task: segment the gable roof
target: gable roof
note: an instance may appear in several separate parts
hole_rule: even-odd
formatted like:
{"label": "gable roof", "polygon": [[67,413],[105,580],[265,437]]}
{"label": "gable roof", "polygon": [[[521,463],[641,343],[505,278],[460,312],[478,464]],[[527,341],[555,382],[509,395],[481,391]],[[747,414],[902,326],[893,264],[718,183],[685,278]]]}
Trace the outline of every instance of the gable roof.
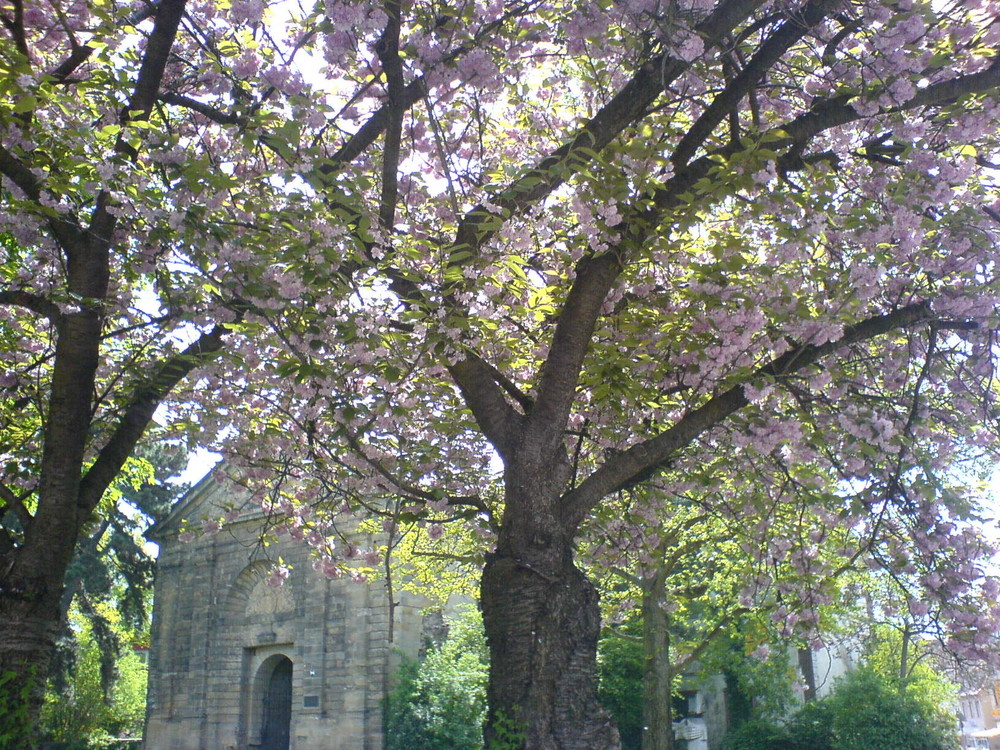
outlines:
{"label": "gable roof", "polygon": [[155,542],[179,533],[181,522],[192,517],[201,506],[208,506],[213,496],[217,493],[220,485],[214,480],[214,469],[211,470],[189,489],[174,505],[166,516],[146,530],[144,536],[151,541]]}

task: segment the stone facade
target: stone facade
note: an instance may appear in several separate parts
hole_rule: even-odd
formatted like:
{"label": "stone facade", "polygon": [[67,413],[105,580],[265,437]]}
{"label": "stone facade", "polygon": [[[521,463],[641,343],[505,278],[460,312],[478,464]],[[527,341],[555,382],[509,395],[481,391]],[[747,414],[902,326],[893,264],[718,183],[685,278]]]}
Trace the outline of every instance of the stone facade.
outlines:
{"label": "stone facade", "polygon": [[1000,678],[992,677],[983,681],[978,689],[966,689],[960,694],[958,702],[959,733],[961,737],[961,746],[963,750],[1000,750]]}
{"label": "stone facade", "polygon": [[[388,600],[381,584],[359,584],[345,578],[330,580],[313,570],[306,545],[290,540],[263,546],[260,539],[264,520],[261,514],[244,516],[218,533],[183,544],[177,540],[181,520],[218,517],[231,497],[209,478],[193,489],[172,514],[149,534],[160,546],[154,605],[144,750],[382,750],[382,708],[386,687],[398,661],[398,652],[414,655],[423,644],[421,601],[399,594],[393,618],[393,643],[389,642]],[[272,562],[279,557],[293,568],[283,587],[274,588],[265,581]]]}

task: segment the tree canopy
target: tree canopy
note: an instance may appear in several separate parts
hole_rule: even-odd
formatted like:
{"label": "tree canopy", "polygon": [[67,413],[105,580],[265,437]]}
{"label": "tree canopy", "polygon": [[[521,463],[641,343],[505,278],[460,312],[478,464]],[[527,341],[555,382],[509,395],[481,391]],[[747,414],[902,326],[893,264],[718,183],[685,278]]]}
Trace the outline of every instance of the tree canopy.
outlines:
{"label": "tree canopy", "polygon": [[1000,76],[998,8],[989,0],[641,0],[274,4],[159,1],[133,9],[100,2],[45,7],[13,0],[2,7],[0,137],[3,349],[3,510],[21,529],[0,553],[0,672],[47,653],[62,577],[78,536],[163,402],[167,419],[225,443],[230,466],[262,505],[288,514],[283,530],[315,544],[323,571],[341,575],[360,551],[337,536],[337,513],[386,512],[385,526],[465,520],[486,550],[481,596],[491,657],[490,729],[514,721],[529,748],[613,748],[618,740],[597,704],[592,673],[599,620],[596,591],[572,562],[581,524],[617,507],[607,499],[654,478],[669,498],[692,495],[734,522],[767,527],[772,506],[801,501],[820,526],[759,553],[807,571],[829,563],[809,536],[826,528],[852,538],[841,557],[908,577],[916,586],[906,606],[940,608],[944,638],[955,652],[984,657],[1000,611],[983,605],[985,547],[973,528],[977,502],[966,488],[995,452],[995,244],[1000,206],[993,183]]}

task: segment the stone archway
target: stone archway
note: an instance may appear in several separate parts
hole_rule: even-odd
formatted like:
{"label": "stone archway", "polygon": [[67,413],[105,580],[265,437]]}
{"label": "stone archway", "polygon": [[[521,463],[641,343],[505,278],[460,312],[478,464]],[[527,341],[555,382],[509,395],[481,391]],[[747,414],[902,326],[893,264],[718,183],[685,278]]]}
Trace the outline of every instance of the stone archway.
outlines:
{"label": "stone archway", "polygon": [[292,679],[293,665],[291,660],[283,654],[275,654],[265,660],[258,670],[255,681],[254,700],[257,704],[255,712],[259,722],[258,733],[260,750],[290,750],[290,736],[292,705]]}
{"label": "stone archway", "polygon": [[[211,715],[238,717],[238,721],[230,723],[204,747],[213,749],[226,747],[244,750],[264,750],[264,699],[269,681],[281,658],[292,660],[300,667],[300,653],[295,646],[300,624],[296,610],[295,593],[293,580],[280,587],[269,586],[267,581],[271,563],[264,560],[255,560],[246,565],[232,580],[217,618],[213,651],[219,658],[208,687]],[[290,661],[273,678],[290,682],[283,673],[290,669]],[[290,743],[276,745],[282,750],[290,750]],[[297,711],[293,721],[300,720]]]}

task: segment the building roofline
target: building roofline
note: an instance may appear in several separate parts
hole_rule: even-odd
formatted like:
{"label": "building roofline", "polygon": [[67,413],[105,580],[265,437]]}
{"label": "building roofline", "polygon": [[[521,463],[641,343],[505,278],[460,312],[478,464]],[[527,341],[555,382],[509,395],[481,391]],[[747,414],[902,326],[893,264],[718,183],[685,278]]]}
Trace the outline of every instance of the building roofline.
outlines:
{"label": "building roofline", "polygon": [[187,516],[187,512],[202,501],[216,485],[214,478],[214,469],[210,470],[183,495],[174,505],[168,514],[160,521],[152,525],[144,534],[145,538],[154,542],[161,540],[168,536],[179,533],[179,526],[182,520]]}

